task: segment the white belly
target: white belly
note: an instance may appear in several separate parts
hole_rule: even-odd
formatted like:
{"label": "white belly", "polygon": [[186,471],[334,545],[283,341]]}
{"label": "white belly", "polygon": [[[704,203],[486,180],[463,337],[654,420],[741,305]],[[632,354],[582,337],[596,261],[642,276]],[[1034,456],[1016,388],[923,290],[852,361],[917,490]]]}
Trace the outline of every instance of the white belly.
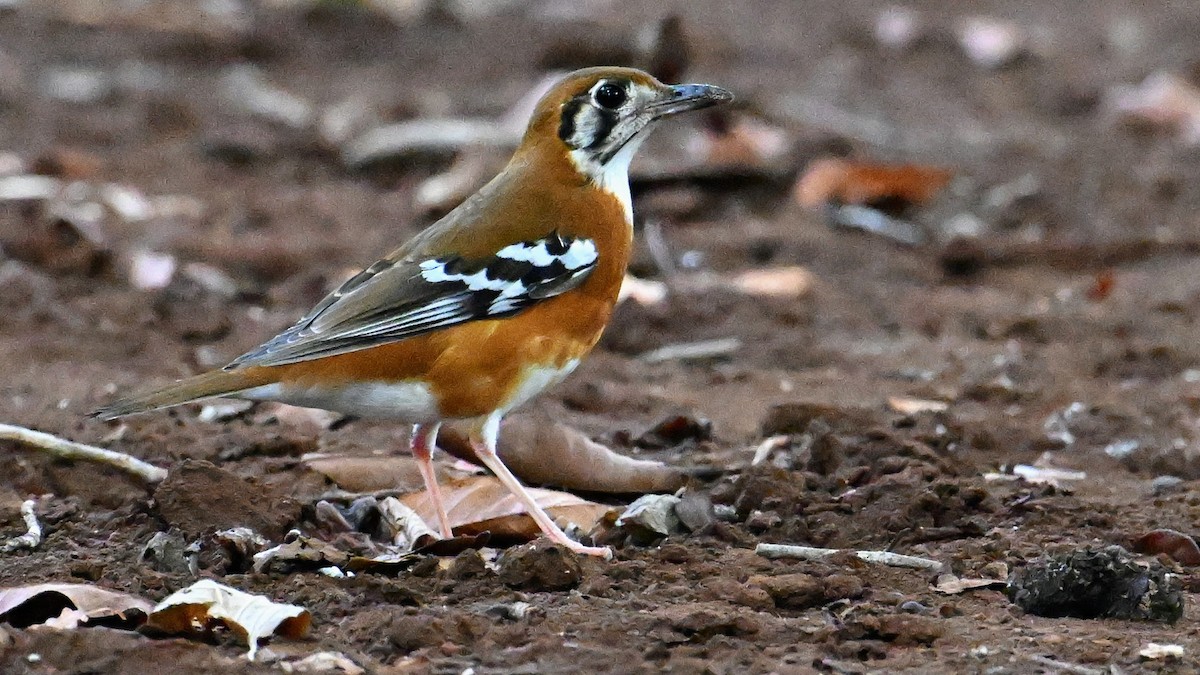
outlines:
{"label": "white belly", "polygon": [[534,397],[544,390],[559,383],[569,375],[579,364],[579,359],[572,359],[564,364],[562,368],[546,367],[528,367],[523,374],[521,383],[500,409],[504,413],[516,408]]}
{"label": "white belly", "polygon": [[259,401],[275,401],[298,406],[324,409],[362,417],[397,420],[409,423],[431,423],[440,419],[437,401],[428,387],[421,382],[377,382],[345,385],[340,387],[284,388],[278,384],[265,385],[241,392],[238,397]]}

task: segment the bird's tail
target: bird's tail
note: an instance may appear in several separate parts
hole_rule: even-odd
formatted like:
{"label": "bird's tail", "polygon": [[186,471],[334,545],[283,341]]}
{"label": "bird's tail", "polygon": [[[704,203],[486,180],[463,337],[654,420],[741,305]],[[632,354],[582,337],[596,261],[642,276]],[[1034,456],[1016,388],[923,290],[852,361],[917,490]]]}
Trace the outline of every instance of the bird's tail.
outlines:
{"label": "bird's tail", "polygon": [[161,409],[205,399],[231,395],[259,386],[272,383],[276,380],[267,369],[247,368],[230,371],[213,371],[184,379],[162,388],[118,400],[100,408],[92,413],[93,417],[109,420],[119,417]]}

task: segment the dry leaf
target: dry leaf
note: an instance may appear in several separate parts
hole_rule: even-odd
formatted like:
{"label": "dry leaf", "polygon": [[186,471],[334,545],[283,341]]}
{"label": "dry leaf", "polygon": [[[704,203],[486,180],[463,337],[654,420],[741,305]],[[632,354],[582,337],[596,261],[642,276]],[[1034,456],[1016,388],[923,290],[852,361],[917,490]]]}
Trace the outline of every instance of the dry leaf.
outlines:
{"label": "dry leaf", "polygon": [[392,489],[403,491],[414,491],[423,489],[424,483],[414,459],[406,453],[371,456],[356,456],[325,454],[314,454],[303,458],[304,463],[311,469],[324,475],[344,490],[355,492],[369,492]]}
{"label": "dry leaf", "polygon": [[1151,555],[1165,554],[1181,565],[1192,566],[1200,565],[1200,548],[1193,538],[1183,533],[1170,529],[1157,529],[1137,537],[1132,543],[1132,547],[1135,552]]}
{"label": "dry leaf", "polygon": [[813,160],[795,188],[796,200],[805,207],[818,208],[830,202],[845,204],[873,204],[894,200],[904,203],[920,205],[933,199],[950,181],[952,174],[945,169],[920,165],[884,165],[833,158]]}
{"label": "dry leaf", "polygon": [[408,552],[421,548],[443,538],[431,528],[424,519],[412,509],[393,497],[387,497],[380,502],[378,506],[383,524],[392,532],[392,543],[403,551]]}
{"label": "dry leaf", "polygon": [[[540,531],[533,519],[526,514],[526,509],[497,478],[490,476],[472,476],[447,482],[441,486],[442,496],[451,527],[463,534],[476,534],[487,531],[496,537],[527,540],[537,537]],[[531,488],[527,491],[556,521],[573,523],[585,531],[592,530],[612,507],[589,501],[568,493],[545,489]],[[436,522],[437,517],[433,505],[425,491],[403,496],[399,501],[415,511],[427,522]]]}
{"label": "dry leaf", "polygon": [[260,639],[276,634],[294,639],[304,637],[311,626],[311,615],[304,608],[294,605],[276,603],[262,596],[252,595],[205,578],[167,597],[154,608],[147,621],[148,627],[170,634],[194,633],[207,630],[215,624],[224,624],[246,641],[249,646],[249,659],[254,660]]}
{"label": "dry leaf", "polygon": [[135,625],[140,624],[153,608],[151,603],[135,596],[86,584],[48,583],[0,589],[0,620],[21,627],[42,623],[50,624],[58,628],[73,628],[92,621],[115,617]]}
{"label": "dry leaf", "polygon": [[[685,476],[681,470],[658,462],[636,459],[622,455],[592,440],[577,430],[556,422],[543,415],[518,415],[505,420],[501,428],[497,452],[500,458],[518,478],[527,483],[553,485],[567,489],[609,493],[631,493],[672,492],[683,485]],[[461,422],[444,425],[437,444],[447,452],[459,458],[479,464],[467,438],[467,425]]]}

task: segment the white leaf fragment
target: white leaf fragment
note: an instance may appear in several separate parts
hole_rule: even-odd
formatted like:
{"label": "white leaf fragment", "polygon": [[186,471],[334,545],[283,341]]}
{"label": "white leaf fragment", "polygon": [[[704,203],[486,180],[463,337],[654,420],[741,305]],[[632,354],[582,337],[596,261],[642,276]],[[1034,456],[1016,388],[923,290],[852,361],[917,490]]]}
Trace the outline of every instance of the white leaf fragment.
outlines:
{"label": "white leaf fragment", "polygon": [[156,605],[148,620],[148,625],[168,633],[194,632],[215,623],[223,623],[246,640],[249,647],[248,658],[254,660],[260,639],[277,633],[292,638],[304,637],[311,625],[311,615],[307,610],[299,606],[274,602],[263,596],[253,595],[205,578],[171,595]]}

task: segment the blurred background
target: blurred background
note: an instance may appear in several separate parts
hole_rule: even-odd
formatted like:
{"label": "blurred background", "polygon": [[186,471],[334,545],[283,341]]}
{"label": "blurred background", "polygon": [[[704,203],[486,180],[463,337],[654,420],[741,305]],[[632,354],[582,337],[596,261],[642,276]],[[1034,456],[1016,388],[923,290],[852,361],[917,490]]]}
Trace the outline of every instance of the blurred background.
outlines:
{"label": "blurred background", "polygon": [[[531,406],[621,450],[714,471],[743,515],[731,535],[844,546],[889,546],[911,528],[962,526],[957,538],[915,541],[977,567],[1000,555],[1028,556],[1065,539],[1118,543],[1154,526],[1191,527],[1200,516],[1186,494],[1199,477],[1200,292],[1200,12],[1192,2],[913,0],[909,2],[513,0],[0,0],[0,418],[86,441],[111,443],[164,465],[185,458],[219,460],[232,470],[268,478],[311,450],[363,453],[397,444],[395,426],[231,409],[200,420],[194,410],[130,420],[130,434],[82,418],[110,396],[223,364],[291,323],[330,289],[446,212],[503,167],[539,94],[563,71],[600,64],[641,66],[668,82],[709,82],[735,91],[735,105],[665,124],[646,144],[631,169],[638,237],[627,293],[598,351],[570,380]],[[0,457],[0,485],[11,492],[55,492],[114,509],[143,490],[15,455]],[[711,420],[711,431],[654,448],[631,442],[643,430],[677,413]],[[776,473],[745,490],[756,447]],[[941,481],[988,496],[975,501],[926,490]],[[1135,659],[1129,637],[1116,628],[1102,635]],[[864,488],[865,503],[843,508],[841,493]],[[264,450],[255,424],[266,420],[275,440]],[[730,637],[726,655],[755,651]]]}

